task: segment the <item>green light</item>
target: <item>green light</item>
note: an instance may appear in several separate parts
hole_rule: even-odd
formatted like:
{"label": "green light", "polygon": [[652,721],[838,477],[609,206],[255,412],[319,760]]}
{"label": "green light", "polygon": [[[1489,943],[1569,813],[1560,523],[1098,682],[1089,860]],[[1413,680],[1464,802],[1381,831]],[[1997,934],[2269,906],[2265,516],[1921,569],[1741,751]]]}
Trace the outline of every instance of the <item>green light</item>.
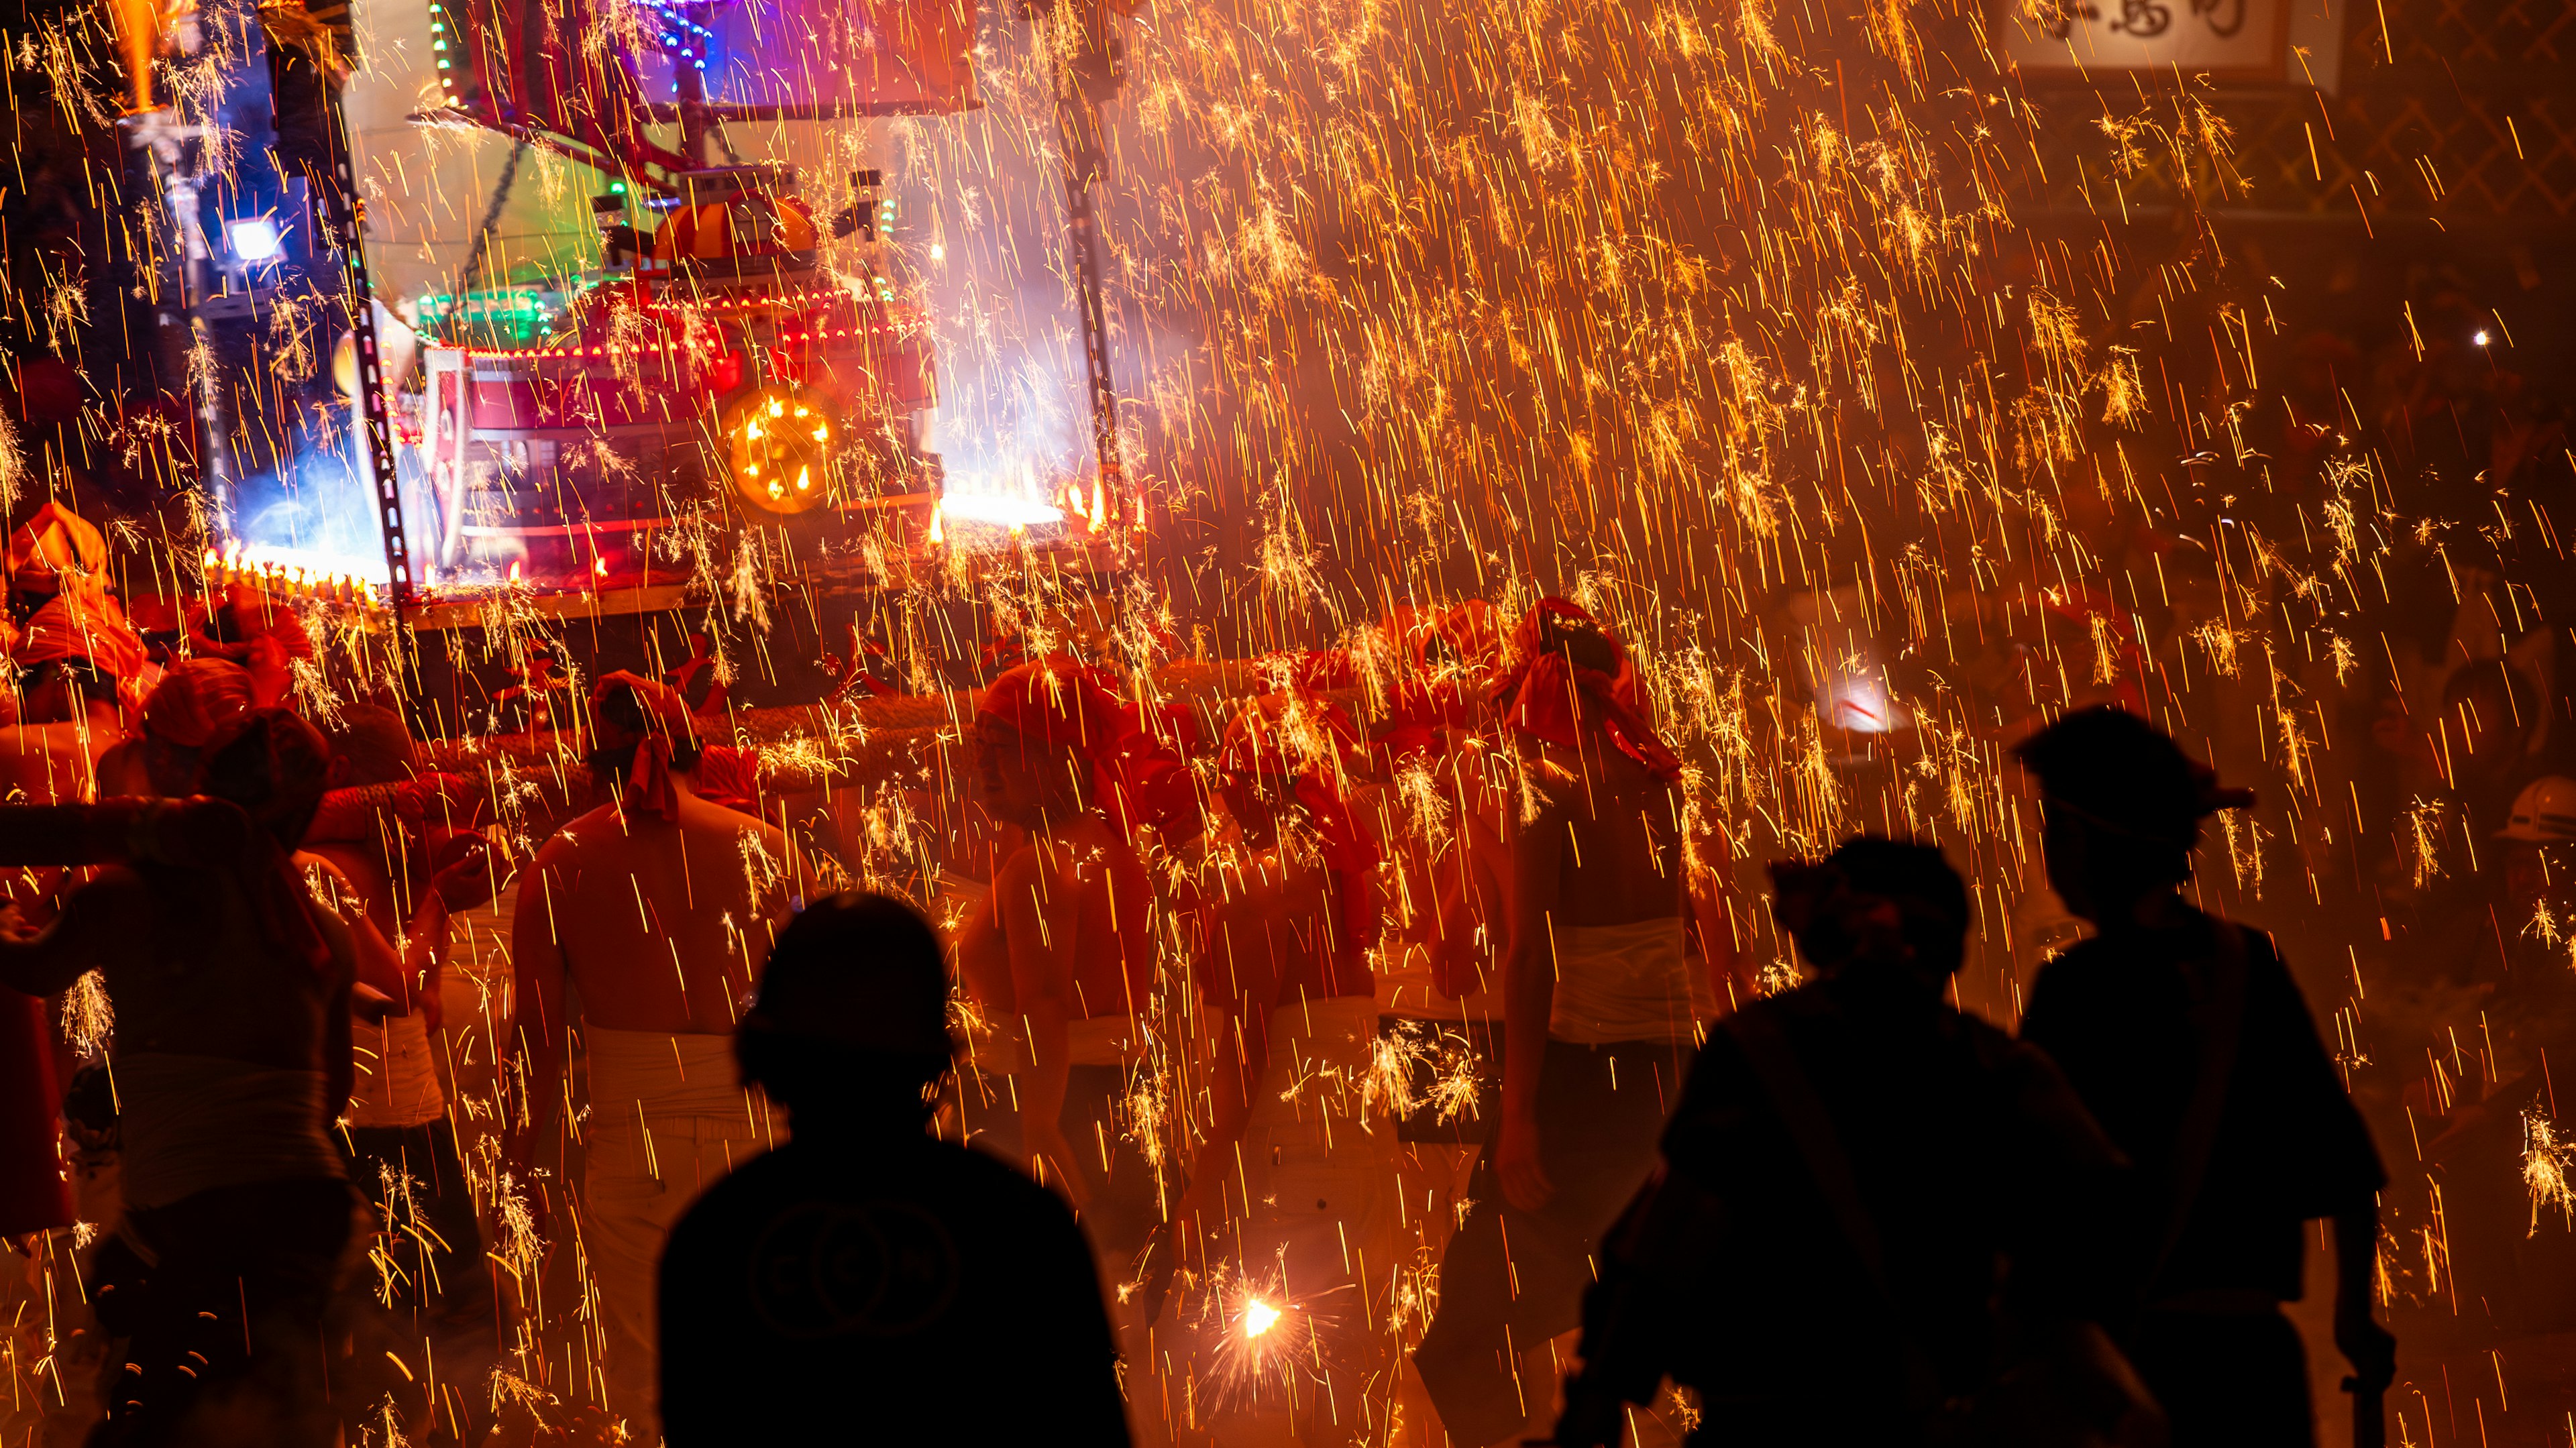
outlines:
{"label": "green light", "polygon": [[628,190],[627,182],[620,180],[612,180],[609,188],[610,194],[619,195],[627,194]]}

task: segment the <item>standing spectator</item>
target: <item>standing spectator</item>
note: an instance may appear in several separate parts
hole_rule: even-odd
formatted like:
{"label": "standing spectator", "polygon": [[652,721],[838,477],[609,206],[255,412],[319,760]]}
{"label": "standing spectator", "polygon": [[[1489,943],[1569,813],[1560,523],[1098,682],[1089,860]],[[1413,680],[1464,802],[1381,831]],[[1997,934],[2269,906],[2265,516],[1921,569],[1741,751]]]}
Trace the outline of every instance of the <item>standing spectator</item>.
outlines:
{"label": "standing spectator", "polygon": [[1090,1250],[1065,1204],[999,1160],[932,1137],[926,1129],[937,1085],[951,1065],[947,971],[937,935],[911,908],[883,896],[846,894],[813,903],[783,930],[733,1042],[743,1080],[789,1112],[792,1139],[741,1166],[703,1195],[673,1229],[660,1269],[662,1416],[671,1447],[828,1442],[941,1443],[1123,1448],[1128,1439],[1109,1324]]}
{"label": "standing spectator", "polygon": [[2023,1020],[2024,1037],[2049,1052],[2141,1178],[2120,1244],[2139,1299],[2125,1332],[2129,1355],[2170,1416],[2175,1447],[2311,1445],[2315,1431],[2302,1343],[2279,1305],[2302,1296],[2303,1222],[2334,1219],[2337,1261],[2336,1341],[2371,1394],[2394,1379],[2394,1340],[2374,1319],[2379,1190],[2386,1180],[2367,1127],[2347,1096],[2298,989],[2268,936],[2197,911],[2180,896],[2205,815],[2250,802],[2249,794],[2218,790],[2213,775],[2140,717],[2097,707],[2068,714],[2016,750],[2042,787],[2047,875],[2068,906],[2098,931],[2042,970]]}

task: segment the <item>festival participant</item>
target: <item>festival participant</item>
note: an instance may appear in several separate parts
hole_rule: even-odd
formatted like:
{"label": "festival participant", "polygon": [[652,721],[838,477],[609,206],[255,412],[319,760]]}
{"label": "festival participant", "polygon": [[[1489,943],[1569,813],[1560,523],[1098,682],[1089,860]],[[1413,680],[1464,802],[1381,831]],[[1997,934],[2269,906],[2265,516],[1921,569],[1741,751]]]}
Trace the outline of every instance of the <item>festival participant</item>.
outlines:
{"label": "festival participant", "polygon": [[780,831],[698,798],[690,782],[700,748],[686,704],[669,687],[620,671],[603,677],[593,697],[593,775],[613,796],[548,839],[522,877],[514,919],[514,1002],[505,1072],[527,1092],[526,1114],[507,1136],[504,1159],[515,1183],[529,1189],[540,1140],[553,1140],[571,1028],[564,1004],[567,980],[579,990],[590,1094],[582,1241],[600,1299],[609,1409],[640,1442],[656,1438],[654,1271],[667,1231],[690,1201],[771,1137],[765,1111],[740,1087],[728,1050],[738,1011],[792,897],[794,864]]}
{"label": "festival participant", "polygon": [[227,661],[192,657],[168,669],[144,701],[141,735],[100,761],[102,794],[157,794],[176,799],[196,792],[205,746],[225,725],[254,708],[252,681],[247,671]]}
{"label": "festival participant", "polygon": [[[33,804],[78,802],[94,792],[97,760],[124,740],[129,726],[128,689],[146,666],[141,645],[106,585],[107,547],[94,527],[50,502],[9,539],[7,585],[14,622],[0,626],[22,678],[23,703],[12,697],[15,715],[0,731],[0,795]],[[0,1237],[69,1225],[72,1202],[55,1162],[55,1116],[60,1103],[44,1003],[12,992],[0,999],[0,1051],[10,1077],[0,1092]],[[31,905],[56,882],[19,874],[0,893]]]}
{"label": "festival participant", "polygon": [[0,939],[0,981],[30,994],[51,994],[95,966],[118,1010],[117,1093],[124,1217],[96,1267],[100,1321],[128,1343],[128,1371],[109,1386],[108,1419],[94,1444],[330,1444],[338,1429],[325,1398],[322,1315],[358,1207],[339,1155],[325,1134],[350,1088],[348,1010],[356,947],[338,919],[312,905],[288,858],[318,800],[324,748],[308,725],[275,709],[237,717],[204,740],[203,799],[0,808],[0,863],[107,866],[68,895],[61,917],[41,934]]}
{"label": "festival participant", "polygon": [[262,707],[281,703],[293,691],[295,665],[312,661],[316,649],[300,615],[280,599],[248,579],[237,579],[224,589],[223,600],[192,641],[193,652],[240,664],[253,679],[256,700]]}
{"label": "festival participant", "polygon": [[2094,1429],[2092,1438],[1990,1435],[1974,1441],[2128,1443],[2151,1409],[2095,1322],[2118,1292],[2100,1247],[2123,1163],[2047,1057],[1943,999],[1963,961],[1971,909],[1966,886],[1932,846],[1861,836],[1819,861],[1775,863],[1775,912],[1817,979],[1733,1013],[1700,1054],[1664,1141],[1665,1168],[1642,1190],[1604,1247],[1601,1281],[1587,1292],[1582,1367],[1552,1437],[1566,1448],[1608,1448],[1621,1442],[1629,1404],[1652,1405],[1664,1379],[1696,1390],[1703,1414],[1691,1442],[1765,1448],[1897,1448],[1959,1438],[1961,1403],[1992,1412],[1999,1363],[2047,1364],[2063,1402],[2042,1405]]}
{"label": "festival participant", "polygon": [[48,503],[9,538],[7,559],[10,612],[16,626],[9,656],[22,675],[18,727],[0,733],[0,792],[22,792],[33,802],[78,798],[92,787],[95,762],[125,737],[148,665],[144,647],[112,590],[107,545],[97,529],[58,504]]}
{"label": "festival participant", "polygon": [[[302,857],[319,861],[350,898],[345,911],[361,939],[355,1088],[342,1138],[351,1151],[358,1187],[377,1202],[387,1253],[403,1273],[394,1301],[414,1309],[434,1308],[441,1319],[491,1323],[490,1268],[483,1262],[477,1214],[438,1074],[434,1047],[450,917],[490,900],[493,886],[488,858],[471,833],[414,829],[404,815],[445,805],[436,777],[415,778],[415,745],[399,714],[376,705],[345,705],[326,737],[332,745],[324,807],[308,833]],[[363,948],[379,929],[394,929],[396,940],[383,949]],[[329,829],[332,800],[355,828]],[[370,797],[395,806],[384,821],[365,805]],[[360,839],[322,838],[362,830]]]}
{"label": "festival participant", "polygon": [[1388,1013],[1410,1019],[1480,1022],[1508,951],[1509,925],[1504,886],[1510,867],[1502,821],[1509,802],[1509,755],[1490,747],[1491,712],[1483,698],[1501,651],[1486,604],[1479,600],[1435,612],[1401,609],[1389,619],[1400,673],[1391,686],[1387,721],[1372,732],[1393,770],[1393,789],[1385,804],[1398,893],[1392,949],[1400,964],[1380,981]]}
{"label": "festival participant", "polygon": [[1026,1062],[1015,1078],[1021,1142],[1033,1171],[1067,1194],[1114,1274],[1123,1276],[1159,1221],[1160,1182],[1121,1118],[1133,1068],[1145,1047],[1139,1017],[1153,982],[1153,891],[1128,827],[1117,774],[1121,746],[1136,732],[1134,723],[1087,667],[1057,655],[1004,672],[979,700],[976,722],[979,767],[990,812],[1027,832],[1027,841],[1004,859],[996,873],[987,922],[1007,960],[1007,972],[975,971],[991,994],[978,1003],[987,1016],[1019,1025]]}
{"label": "festival participant", "polygon": [[1194,1320],[1218,1348],[1198,1363],[1200,1421],[1228,1441],[1270,1425],[1302,1444],[1347,1443],[1387,1417],[1361,1399],[1387,1400],[1392,1356],[1385,1304],[1370,1293],[1397,1265],[1395,1125],[1370,1104],[1370,1079],[1380,1021],[1369,955],[1379,932],[1378,845],[1351,813],[1344,771],[1357,755],[1358,733],[1340,709],[1292,693],[1263,697],[1237,715],[1217,754],[1223,801],[1237,832],[1202,864],[1194,984],[1215,1029],[1208,1056],[1212,1120],[1174,1219],[1214,1265]]}
{"label": "festival participant", "polygon": [[1680,763],[1640,713],[1637,677],[1623,647],[1580,607],[1555,598],[1542,600],[1517,628],[1510,669],[1493,691],[1521,751],[1523,797],[1512,829],[1511,950],[1505,966],[1505,1043],[1499,1119],[1475,1170],[1471,1213],[1444,1254],[1439,1311],[1413,1358],[1453,1443],[1484,1446],[1514,1435],[1550,1402],[1553,1372],[1530,1373],[1520,1355],[1547,1356],[1550,1340],[1576,1326],[1597,1240],[1653,1168],[1657,1141],[1700,1025],[1718,1012],[1705,978],[1694,976],[1684,938],[1689,905],[1679,800]]}
{"label": "festival participant", "polygon": [[2015,750],[2041,786],[2047,874],[2061,898],[2099,932],[2042,969],[2023,1018],[2023,1037],[2050,1053],[2141,1179],[2120,1243],[2141,1304],[2123,1344],[2170,1417],[2175,1447],[2313,1444],[2313,1416],[2302,1340],[2279,1306],[2303,1295],[2304,1221],[2332,1217],[2338,1268],[2334,1334],[2370,1402],[2394,1377],[2394,1339],[2373,1319],[2378,1253],[2377,1192],[2386,1180],[2367,1127],[2353,1106],[2296,985],[2268,936],[2199,912],[2180,897],[2207,814],[2251,802],[2246,791],[2227,791],[2152,724],[2112,707],[2072,711]]}
{"label": "festival participant", "polygon": [[792,1139],[744,1164],[701,1197],[674,1228],[660,1269],[664,1424],[671,1446],[840,1442],[1050,1444],[1121,1448],[1129,1441],[1111,1334],[1090,1249],[1063,1203],[1004,1164],[927,1134],[928,1103],[950,1064],[947,973],[936,935],[909,907],[883,896],[845,894],[814,902],[782,931],[733,1041],[742,1077],[789,1113]]}

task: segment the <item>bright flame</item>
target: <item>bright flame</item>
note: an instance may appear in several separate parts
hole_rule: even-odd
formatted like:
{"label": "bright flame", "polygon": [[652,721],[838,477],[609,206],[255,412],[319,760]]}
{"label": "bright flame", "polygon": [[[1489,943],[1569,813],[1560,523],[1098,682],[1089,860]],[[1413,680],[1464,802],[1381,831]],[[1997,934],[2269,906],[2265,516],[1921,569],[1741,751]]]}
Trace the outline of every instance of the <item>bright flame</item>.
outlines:
{"label": "bright flame", "polygon": [[1245,1337],[1258,1338],[1274,1326],[1281,1315],[1278,1309],[1257,1298],[1248,1300],[1244,1316]]}
{"label": "bright flame", "polygon": [[962,521],[1019,527],[1060,522],[1063,517],[1061,510],[1051,505],[1005,494],[949,492],[941,502],[943,515],[959,517]]}

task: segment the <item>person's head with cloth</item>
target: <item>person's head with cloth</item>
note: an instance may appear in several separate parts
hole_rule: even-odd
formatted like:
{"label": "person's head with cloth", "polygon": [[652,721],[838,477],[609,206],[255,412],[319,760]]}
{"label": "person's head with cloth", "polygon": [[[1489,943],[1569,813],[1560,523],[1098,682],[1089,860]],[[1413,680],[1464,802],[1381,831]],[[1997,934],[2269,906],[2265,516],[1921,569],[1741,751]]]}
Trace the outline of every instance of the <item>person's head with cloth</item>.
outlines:
{"label": "person's head with cloth", "polygon": [[618,801],[622,812],[676,819],[684,779],[698,766],[702,745],[684,697],[667,685],[622,670],[602,676],[591,698],[593,745],[587,757],[597,789]]}
{"label": "person's head with cloth", "polygon": [[11,654],[24,676],[28,723],[72,720],[92,706],[113,708],[129,698],[147,663],[144,647],[115,593],[109,548],[101,531],[57,502],[49,502],[7,539],[6,560],[11,616],[21,630]]}
{"label": "person's head with cloth", "polygon": [[152,792],[169,798],[199,793],[204,749],[217,732],[255,707],[252,676],[239,665],[219,659],[191,658],[168,669],[145,700],[140,748],[141,764]]}
{"label": "person's head with cloth", "polygon": [[1937,996],[1961,967],[1971,912],[1966,886],[1935,845],[1864,835],[1847,840],[1819,861],[1776,861],[1768,868],[1774,883],[1773,913],[1811,967],[1828,980],[1908,982]]}
{"label": "person's head with cloth", "polygon": [[976,721],[977,760],[988,809],[1007,822],[1041,832],[1067,824],[1086,812],[1107,807],[1115,790],[1115,769],[1120,746],[1135,729],[1135,723],[1092,668],[1066,655],[1056,655],[1010,669],[998,677],[978,701]]}
{"label": "person's head with cloth", "polygon": [[1599,750],[1589,737],[1596,732],[1656,779],[1670,785],[1682,776],[1679,760],[1644,716],[1639,679],[1632,658],[1616,636],[1588,611],[1565,598],[1543,598],[1522,619],[1508,648],[1506,665],[1489,695],[1507,728],[1522,739],[1597,756]]}
{"label": "person's head with cloth", "polygon": [[776,940],[758,985],[755,1000],[735,1029],[735,1051],[745,1086],[757,1085],[788,1111],[796,1138],[857,1131],[922,1131],[934,1104],[934,1089],[950,1067],[953,1047],[948,1028],[949,971],[934,928],[907,904],[883,895],[852,892],[817,900],[798,914]]}
{"label": "person's head with cloth", "polygon": [[2116,928],[2135,921],[2140,904],[2160,899],[2191,877],[2191,854],[2200,842],[2205,818],[2218,810],[2252,805],[2251,790],[2221,788],[2213,770],[2188,756],[2168,735],[2137,715],[2110,705],[2072,711],[2016,746],[2014,753],[2041,788],[2047,878],[2072,912],[2100,927]]}
{"label": "person's head with cloth", "polygon": [[1265,852],[1283,843],[1283,826],[1293,820],[1310,835],[1316,856],[1335,877],[1345,948],[1364,951],[1374,940],[1380,905],[1373,882],[1383,852],[1376,837],[1361,821],[1350,800],[1350,772],[1366,762],[1359,729],[1338,705],[1294,691],[1257,697],[1237,713],[1220,741],[1215,761],[1220,792],[1246,846]]}

